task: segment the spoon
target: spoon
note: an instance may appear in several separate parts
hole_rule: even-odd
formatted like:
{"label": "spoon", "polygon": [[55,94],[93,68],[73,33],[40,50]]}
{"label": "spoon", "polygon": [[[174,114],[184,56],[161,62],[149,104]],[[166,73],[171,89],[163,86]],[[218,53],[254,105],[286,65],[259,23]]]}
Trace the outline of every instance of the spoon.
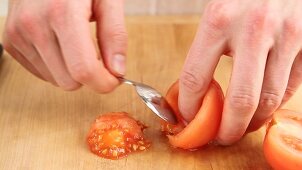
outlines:
{"label": "spoon", "polygon": [[119,77],[121,78],[118,78],[122,83],[134,86],[136,90],[137,93],[148,107],[159,117],[165,121],[172,124],[177,124],[177,119],[175,116],[171,107],[166,100],[158,91],[151,87],[142,83],[137,82],[123,78]]}

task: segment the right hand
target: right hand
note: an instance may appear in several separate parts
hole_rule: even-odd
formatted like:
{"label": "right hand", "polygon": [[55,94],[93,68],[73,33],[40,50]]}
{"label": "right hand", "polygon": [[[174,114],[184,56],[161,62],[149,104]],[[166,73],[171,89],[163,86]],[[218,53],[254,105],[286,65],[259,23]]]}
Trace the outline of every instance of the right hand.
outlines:
{"label": "right hand", "polygon": [[[84,85],[100,93],[111,92],[119,83],[117,76],[123,76],[125,73],[125,57],[127,45],[127,35],[124,22],[124,14],[123,10],[124,4],[123,0],[114,1],[110,0],[83,0],[79,1],[57,0],[41,0],[37,1],[29,0],[10,0],[9,12],[4,33],[4,48],[23,66],[29,71],[38,77],[55,85],[60,87],[65,90],[74,90]],[[91,20],[95,20],[97,24],[97,30],[98,48],[94,43],[89,24]],[[100,58],[97,47],[102,53]]]}
{"label": "right hand", "polygon": [[179,104],[179,108],[184,118],[188,121],[192,120],[200,107],[202,99],[208,88],[221,55],[228,54],[233,57],[233,63],[232,72],[225,100],[220,127],[217,137],[217,141],[221,144],[226,145],[232,144],[242,138],[244,134],[258,129],[270,119],[275,111],[288,101],[302,83],[302,12],[302,0],[293,0],[289,1],[281,0],[274,0],[270,1],[264,0],[246,0],[242,1],[234,0],[212,0],[208,5],[204,13],[198,30],[189,52],[180,77]]}

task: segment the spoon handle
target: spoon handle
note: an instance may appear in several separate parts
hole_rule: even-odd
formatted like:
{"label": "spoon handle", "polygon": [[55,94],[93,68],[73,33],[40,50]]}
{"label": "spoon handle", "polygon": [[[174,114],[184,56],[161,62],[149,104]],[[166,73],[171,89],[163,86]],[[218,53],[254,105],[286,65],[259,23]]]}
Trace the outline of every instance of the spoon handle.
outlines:
{"label": "spoon handle", "polygon": [[137,83],[133,81],[126,79],[122,77],[118,77],[118,79],[119,79],[121,83],[123,83],[131,85],[136,86]]}

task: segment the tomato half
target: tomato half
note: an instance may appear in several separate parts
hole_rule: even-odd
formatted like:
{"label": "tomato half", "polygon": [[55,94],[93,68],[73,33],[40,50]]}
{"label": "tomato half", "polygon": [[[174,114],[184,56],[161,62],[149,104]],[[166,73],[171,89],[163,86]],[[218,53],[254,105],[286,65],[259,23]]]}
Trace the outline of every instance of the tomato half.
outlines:
{"label": "tomato half", "polygon": [[178,97],[179,85],[178,81],[173,84],[168,91],[166,98],[168,102],[171,106],[179,122],[181,122],[176,125],[172,125],[164,122],[162,122],[162,129],[168,137],[171,145],[175,147],[186,149],[194,149],[202,146],[208,143],[216,137],[220,124],[221,120],[223,105],[224,98],[222,90],[219,84],[214,80],[213,80],[208,89],[203,99],[202,105],[199,110],[195,117],[191,122],[187,124],[182,117],[180,112],[178,108]]}
{"label": "tomato half", "polygon": [[300,113],[288,110],[278,110],[274,115],[274,116],[268,127],[266,136],[264,142],[264,153],[266,158],[269,163],[274,169],[283,170],[302,170],[302,114]]}
{"label": "tomato half", "polygon": [[143,130],[147,127],[141,123],[142,122],[137,121],[124,112],[119,112],[115,113],[109,113],[100,115],[95,121],[92,126],[88,134],[87,142],[91,151],[101,157],[111,159],[117,159],[122,158],[126,156],[132,152],[143,151],[150,147],[151,143],[143,136]]}

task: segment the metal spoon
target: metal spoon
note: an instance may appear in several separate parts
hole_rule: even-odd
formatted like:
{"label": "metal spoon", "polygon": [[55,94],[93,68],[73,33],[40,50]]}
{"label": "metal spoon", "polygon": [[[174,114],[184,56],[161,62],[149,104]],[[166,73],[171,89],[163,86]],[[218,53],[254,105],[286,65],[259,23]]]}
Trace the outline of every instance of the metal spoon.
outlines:
{"label": "metal spoon", "polygon": [[124,78],[119,78],[119,79],[122,83],[131,85],[136,87],[135,88],[137,93],[148,107],[159,117],[164,120],[172,124],[177,124],[177,119],[175,116],[171,107],[165,99],[158,91],[151,87],[147,85],[129,80],[128,80]]}

